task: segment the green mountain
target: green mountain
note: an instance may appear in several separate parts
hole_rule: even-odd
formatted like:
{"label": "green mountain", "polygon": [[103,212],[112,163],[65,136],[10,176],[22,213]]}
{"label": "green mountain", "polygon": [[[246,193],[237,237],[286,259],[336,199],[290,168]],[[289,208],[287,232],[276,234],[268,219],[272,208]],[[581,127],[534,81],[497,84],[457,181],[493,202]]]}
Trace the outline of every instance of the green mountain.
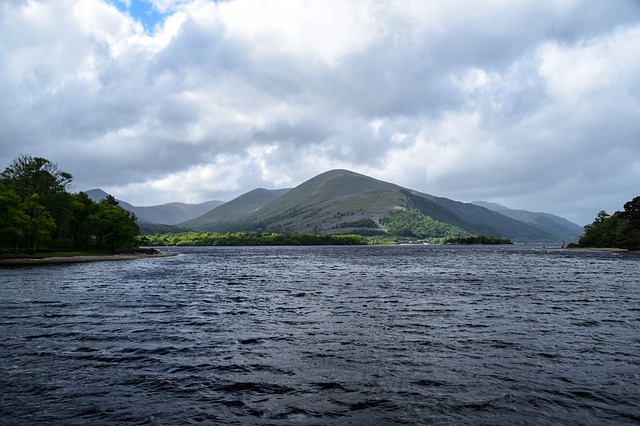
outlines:
{"label": "green mountain", "polygon": [[410,223],[420,223],[422,227],[437,229],[441,232],[468,233],[493,237],[503,237],[519,242],[549,242],[562,241],[547,229],[517,220],[480,206],[455,201],[418,192],[346,170],[334,170],[319,175],[290,190],[284,190],[280,193],[268,192],[274,199],[268,200],[263,190],[255,190],[217,208],[198,218],[178,224],[183,228],[211,232],[264,231],[286,233],[341,233],[353,231],[383,232],[387,229],[383,223],[393,223],[394,213],[403,212],[413,212]]}
{"label": "green mountain", "polygon": [[178,224],[178,226],[188,229],[198,230],[223,229],[226,231],[232,229],[224,226],[228,223],[233,223],[239,218],[245,217],[264,205],[280,197],[290,190],[288,189],[270,190],[259,188],[242,195],[209,211],[202,215]]}

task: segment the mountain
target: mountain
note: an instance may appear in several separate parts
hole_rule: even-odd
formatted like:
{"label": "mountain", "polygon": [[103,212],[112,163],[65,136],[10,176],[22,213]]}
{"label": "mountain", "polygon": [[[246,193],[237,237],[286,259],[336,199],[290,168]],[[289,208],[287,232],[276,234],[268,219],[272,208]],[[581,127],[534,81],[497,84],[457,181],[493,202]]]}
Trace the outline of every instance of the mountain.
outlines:
{"label": "mountain", "polygon": [[[391,229],[399,230],[397,220],[408,221],[407,235],[416,234],[411,227],[418,221],[418,226],[454,232],[508,238],[516,242],[535,242],[546,243],[576,240],[582,233],[581,227],[557,216],[510,209],[496,204],[483,202],[465,203],[416,191],[346,170],[333,170],[321,174],[291,189],[270,190],[259,188],[244,194],[226,203],[215,201],[198,204],[170,203],[158,206],[137,207],[120,200],[122,207],[137,214],[143,233],[186,230],[217,232],[259,231],[287,233],[336,233],[355,232],[370,236]],[[106,197],[107,193],[97,188],[86,192],[89,197],[97,201]],[[404,215],[393,215],[402,211]]]}
{"label": "mountain", "polygon": [[216,227],[220,229],[224,228],[224,223],[234,222],[240,217],[246,216],[253,212],[260,207],[280,197],[289,191],[289,189],[270,190],[259,188],[253,190],[217,207],[199,217],[177,224],[182,227],[189,229],[202,229]]}
{"label": "mountain", "polygon": [[246,196],[255,202],[241,210],[234,209],[224,213],[229,206],[225,204],[202,216],[191,221],[183,222],[178,226],[201,231],[221,232],[236,231],[260,231],[302,233],[330,233],[343,232],[359,227],[362,222],[374,230],[383,231],[382,219],[401,211],[416,211],[437,221],[480,235],[508,238],[518,242],[550,242],[561,241],[552,231],[539,224],[535,225],[512,218],[478,205],[460,202],[415,191],[346,170],[333,170],[317,176],[286,192],[279,194],[271,200],[256,197],[253,191],[235,200],[239,203]]}
{"label": "mountain", "polygon": [[474,201],[473,204],[495,211],[503,215],[535,226],[550,232],[559,240],[565,240],[568,242],[576,241],[584,232],[584,228],[561,217],[547,213],[536,212],[532,212],[524,210],[514,210],[496,203],[492,203],[483,201]]}
{"label": "mountain", "polygon": [[[84,192],[89,198],[95,202],[98,202],[106,198],[109,194],[101,189],[97,188],[98,189],[92,189]],[[119,206],[129,211],[133,211],[136,207],[124,201],[118,199]],[[140,220],[142,218],[136,214],[136,215]]]}
{"label": "mountain", "polygon": [[[141,223],[148,223],[174,225],[200,216],[224,203],[221,201],[212,201],[196,204],[191,204],[174,202],[161,205],[141,207],[132,205],[122,200],[118,200],[120,206],[129,211],[135,214]],[[104,191],[100,189],[93,189],[85,192],[90,199],[97,202],[105,198],[108,194]]]}
{"label": "mountain", "polygon": [[161,205],[144,207],[134,207],[133,212],[138,216],[148,221],[148,222],[174,225],[199,216],[225,203],[221,201],[213,200],[197,204],[191,204],[176,202],[169,203]]}

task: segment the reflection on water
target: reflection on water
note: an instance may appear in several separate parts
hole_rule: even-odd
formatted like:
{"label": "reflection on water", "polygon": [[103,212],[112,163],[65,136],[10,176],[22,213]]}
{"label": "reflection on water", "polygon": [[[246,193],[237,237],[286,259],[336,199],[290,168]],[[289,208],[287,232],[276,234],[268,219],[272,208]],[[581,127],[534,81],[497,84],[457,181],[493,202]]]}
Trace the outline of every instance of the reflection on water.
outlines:
{"label": "reflection on water", "polygon": [[638,424],[640,414],[640,257],[519,247],[394,246],[390,247],[309,247],[181,248],[179,257],[131,261],[0,269],[0,421],[4,424],[122,424],[172,424],[183,423],[224,424],[280,424],[587,423]]}

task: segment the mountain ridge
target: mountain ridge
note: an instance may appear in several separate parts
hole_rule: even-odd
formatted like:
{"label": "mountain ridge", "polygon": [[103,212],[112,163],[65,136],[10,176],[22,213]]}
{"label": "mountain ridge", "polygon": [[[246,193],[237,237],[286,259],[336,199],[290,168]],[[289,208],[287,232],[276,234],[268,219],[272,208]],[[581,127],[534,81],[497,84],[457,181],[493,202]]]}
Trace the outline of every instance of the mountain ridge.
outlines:
{"label": "mountain ridge", "polygon": [[508,217],[538,226],[553,230],[559,238],[563,240],[572,241],[581,236],[584,232],[584,228],[562,217],[548,213],[540,212],[533,212],[521,209],[517,210],[495,203],[483,201],[473,201],[472,204],[481,206],[497,212]]}
{"label": "mountain ridge", "polygon": [[197,229],[213,221],[224,222],[232,222],[240,216],[249,214],[262,206],[286,193],[289,189],[270,190],[262,188],[257,188],[239,196],[228,202],[222,204],[202,215],[186,221],[177,224],[178,226]]}
{"label": "mountain ridge", "polygon": [[478,235],[507,238],[520,242],[558,242],[562,239],[539,223],[535,226],[480,206],[439,197],[406,188],[343,169],[338,169],[322,173],[285,192],[281,196],[269,201],[247,214],[230,220],[217,217],[215,210],[208,213],[208,219],[178,224],[187,227],[198,224],[193,230],[215,232],[246,231],[263,231],[293,233],[333,233],[350,231],[350,225],[366,219],[371,221],[370,231],[385,231],[380,220],[399,211],[414,210],[440,221],[461,228]]}
{"label": "mountain ridge", "polygon": [[[177,202],[173,202],[152,206],[135,206],[127,202],[116,198],[122,208],[135,214],[139,221],[145,223],[174,225],[199,216],[225,203],[223,201],[213,200],[195,204]],[[107,197],[108,193],[98,188],[84,191],[90,199],[97,202]]]}
{"label": "mountain ridge", "polygon": [[[193,217],[182,216],[186,220],[179,222],[171,220],[178,229],[209,232],[239,232],[318,233],[343,233],[352,232],[372,235],[385,233],[389,218],[395,218],[394,213],[407,212],[445,224],[475,235],[505,238],[518,242],[547,243],[565,241],[575,241],[581,234],[581,228],[565,219],[551,214],[512,210],[496,204],[483,202],[466,203],[417,191],[344,169],[336,169],[319,174],[293,188],[277,189],[258,188],[243,194],[228,202],[212,202],[199,204],[201,211],[213,205],[210,209],[199,215],[194,215],[194,209],[188,210]],[[120,200],[122,207],[133,212],[143,221],[168,215],[152,216],[149,212],[184,208],[185,203],[169,203],[159,206],[137,207]],[[107,195],[102,192],[90,195]]]}

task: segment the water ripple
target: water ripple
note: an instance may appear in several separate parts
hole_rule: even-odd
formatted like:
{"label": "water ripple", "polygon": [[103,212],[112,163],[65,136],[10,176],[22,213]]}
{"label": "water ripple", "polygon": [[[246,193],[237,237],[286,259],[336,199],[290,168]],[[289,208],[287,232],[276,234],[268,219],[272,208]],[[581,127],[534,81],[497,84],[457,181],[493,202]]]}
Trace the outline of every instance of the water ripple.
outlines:
{"label": "water ripple", "polygon": [[414,247],[272,247],[178,248],[182,255],[171,258],[0,270],[0,423],[5,424],[317,424],[637,424],[640,420],[640,262],[638,257],[519,247]]}

